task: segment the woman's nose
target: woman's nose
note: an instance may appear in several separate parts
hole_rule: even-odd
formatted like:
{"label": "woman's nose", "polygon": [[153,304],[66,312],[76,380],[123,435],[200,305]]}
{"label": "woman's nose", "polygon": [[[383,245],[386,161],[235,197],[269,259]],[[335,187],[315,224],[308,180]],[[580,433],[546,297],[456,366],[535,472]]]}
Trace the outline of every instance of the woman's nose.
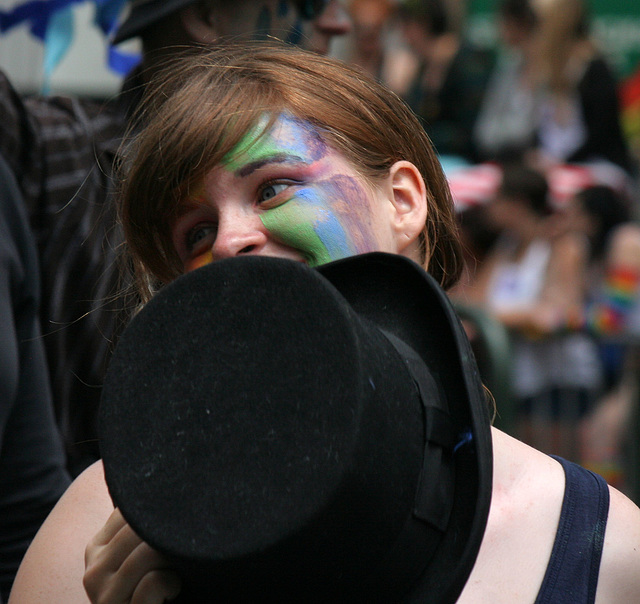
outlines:
{"label": "woman's nose", "polygon": [[259,254],[264,248],[268,239],[267,233],[265,228],[257,215],[250,216],[243,213],[234,213],[224,217],[220,217],[215,241],[211,249],[214,261],[237,256],[243,254]]}
{"label": "woman's nose", "polygon": [[344,35],[350,33],[352,26],[351,18],[346,7],[342,4],[341,0],[330,0],[325,8],[320,15],[316,18],[315,26],[321,31],[330,36],[335,36]]}
{"label": "woman's nose", "polygon": [[321,54],[328,53],[331,40],[334,36],[339,36],[347,34],[351,31],[352,27],[351,19],[347,10],[340,0],[330,0],[325,9],[314,19],[311,37],[309,45],[310,49]]}

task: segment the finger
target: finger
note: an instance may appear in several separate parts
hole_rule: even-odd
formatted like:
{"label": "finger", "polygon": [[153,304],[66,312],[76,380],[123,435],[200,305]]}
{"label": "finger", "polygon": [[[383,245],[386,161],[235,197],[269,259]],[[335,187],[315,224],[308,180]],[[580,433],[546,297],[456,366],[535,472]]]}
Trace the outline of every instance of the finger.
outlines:
{"label": "finger", "polygon": [[167,570],[156,570],[147,573],[137,586],[131,600],[131,604],[164,604],[165,601],[174,599],[179,594],[181,587],[181,583],[178,576],[175,572]]}
{"label": "finger", "polygon": [[96,534],[92,540],[97,545],[104,545],[110,542],[113,537],[126,525],[126,521],[118,508],[115,508],[104,525]]}
{"label": "finger", "polygon": [[85,563],[86,569],[94,565],[98,565],[106,571],[116,572],[130,555],[139,547],[142,541],[129,525],[125,523],[112,537],[109,542],[102,545],[95,545],[90,542],[85,551]]}
{"label": "finger", "polygon": [[155,571],[164,571],[168,570],[168,564],[164,558],[147,544],[142,542],[134,549],[133,549],[120,566],[114,576],[115,582],[118,587],[115,597],[122,598],[124,594],[127,600],[135,591],[140,582],[149,574]]}
{"label": "finger", "polygon": [[118,550],[117,557],[111,544],[104,546],[92,565],[87,567],[83,579],[84,587],[92,602],[106,602],[110,604],[129,603],[139,584],[148,573],[158,570],[166,570],[167,562],[154,550],[144,542],[140,542],[137,546],[130,550],[121,564],[114,567],[114,559],[120,556],[122,552]]}

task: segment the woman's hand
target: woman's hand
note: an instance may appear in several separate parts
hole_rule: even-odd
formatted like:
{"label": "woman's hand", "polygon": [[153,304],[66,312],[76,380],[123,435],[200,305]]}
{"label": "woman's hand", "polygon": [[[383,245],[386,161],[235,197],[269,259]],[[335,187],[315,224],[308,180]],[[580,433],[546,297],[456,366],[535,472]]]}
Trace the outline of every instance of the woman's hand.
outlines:
{"label": "woman's hand", "polygon": [[176,573],[169,569],[165,559],[137,536],[116,508],[103,527],[90,541],[85,550],[85,573],[82,581],[92,604],[161,604],[177,596],[180,590],[180,581]]}

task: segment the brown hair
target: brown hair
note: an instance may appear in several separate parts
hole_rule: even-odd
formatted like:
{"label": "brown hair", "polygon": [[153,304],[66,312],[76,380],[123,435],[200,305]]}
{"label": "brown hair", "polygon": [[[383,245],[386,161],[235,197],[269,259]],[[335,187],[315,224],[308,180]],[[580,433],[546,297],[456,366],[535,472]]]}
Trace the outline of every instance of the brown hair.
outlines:
{"label": "brown hair", "polygon": [[120,197],[120,216],[138,280],[144,291],[152,279],[166,284],[182,272],[182,265],[171,240],[171,229],[182,200],[186,199],[208,172],[219,164],[261,117],[267,114],[274,120],[284,111],[309,122],[320,130],[325,141],[348,159],[359,173],[373,184],[388,175],[390,167],[399,159],[414,163],[424,178],[427,190],[428,216],[421,238],[425,268],[446,288],[454,284],[462,269],[462,256],[452,200],[448,185],[430,141],[414,115],[397,96],[357,69],[337,61],[282,44],[261,43],[194,51],[176,62],[152,84],[136,121],[144,125],[125,147]]}

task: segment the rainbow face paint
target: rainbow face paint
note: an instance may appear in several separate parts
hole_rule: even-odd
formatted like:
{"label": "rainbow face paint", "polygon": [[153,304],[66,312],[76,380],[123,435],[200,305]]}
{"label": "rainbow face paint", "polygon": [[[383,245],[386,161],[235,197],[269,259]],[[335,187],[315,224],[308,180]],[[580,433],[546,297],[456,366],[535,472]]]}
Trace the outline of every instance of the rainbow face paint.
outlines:
{"label": "rainbow face paint", "polygon": [[213,262],[213,255],[211,249],[206,249],[205,251],[189,260],[185,264],[185,272],[189,272]]}
{"label": "rainbow face paint", "polygon": [[[380,249],[371,218],[371,193],[356,173],[339,154],[327,145],[313,126],[287,115],[282,115],[276,121],[272,129],[261,136],[266,120],[246,136],[231,154],[225,167],[240,174],[250,166],[258,166],[280,157],[282,165],[292,164],[290,184],[272,203],[265,202],[259,218],[275,239],[299,251],[307,263],[314,266],[350,256]],[[300,175],[296,175],[295,165],[305,166]]]}
{"label": "rainbow face paint", "polygon": [[350,256],[375,251],[397,252],[387,213],[388,200],[384,190],[369,186],[356,170],[342,155],[327,144],[317,128],[288,114],[281,114],[267,130],[269,121],[266,115],[205,178],[192,197],[185,199],[177,220],[172,226],[172,238],[185,270],[190,271],[216,260],[242,254],[257,254],[293,259],[315,266]]}

